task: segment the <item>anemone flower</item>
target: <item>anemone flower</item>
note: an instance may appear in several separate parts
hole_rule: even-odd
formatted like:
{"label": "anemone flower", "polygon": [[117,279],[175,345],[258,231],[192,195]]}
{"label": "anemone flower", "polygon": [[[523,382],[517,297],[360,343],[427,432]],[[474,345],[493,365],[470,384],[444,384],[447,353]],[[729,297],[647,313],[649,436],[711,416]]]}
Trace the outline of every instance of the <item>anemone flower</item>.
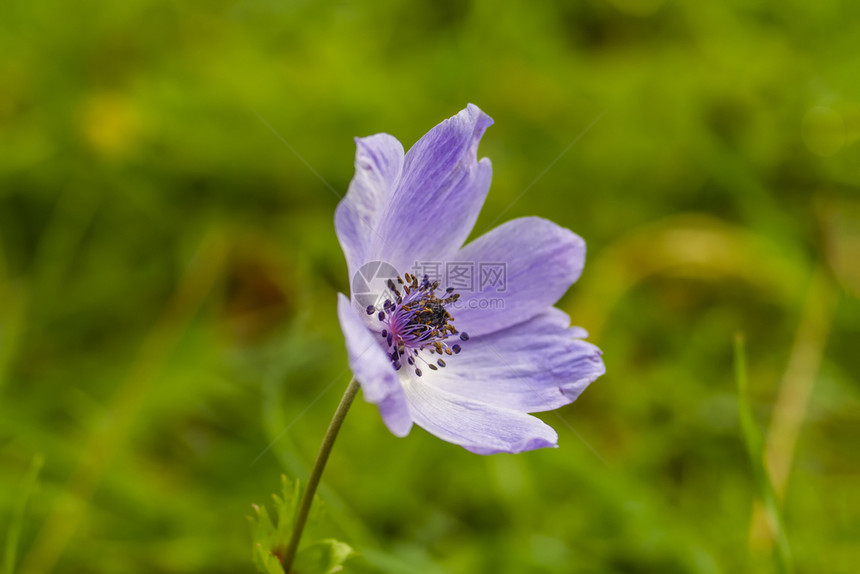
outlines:
{"label": "anemone flower", "polygon": [[335,227],[352,279],[351,297],[338,295],[338,314],[354,376],[332,418],[307,482],[281,562],[285,572],[291,572],[314,496],[337,435],[360,386],[367,401],[376,404],[387,427],[397,436],[407,436],[414,423],[442,439],[479,454],[512,453],[557,446],[557,432],[530,413],[551,410],[574,401],[589,384],[605,372],[600,350],[583,340],[587,333],[571,324],[566,314],[553,306],[582,272],[586,245],[577,235],[545,219],[530,217],[507,222],[465,245],[486,197],[492,177],[489,159],[477,160],[477,145],[492,119],[471,103],[464,111],[434,127],[406,153],[397,139],[385,133],[357,139],[356,173],[335,214]]}
{"label": "anemone flower", "polygon": [[586,246],[578,235],[543,218],[527,217],[509,221],[466,244],[488,192],[492,170],[488,158],[477,159],[477,145],[492,119],[472,105],[430,130],[406,153],[397,139],[385,133],[356,139],[355,176],[335,213],[335,228],[353,281],[351,298],[339,293],[338,312],[351,368],[367,402],[376,404],[388,429],[399,438],[408,435],[414,423],[439,438],[480,454],[515,453],[557,445],[557,432],[530,413],[556,409],[575,400],[585,388],[605,371],[599,348],[583,340],[586,331],[571,325],[566,314],[553,306],[581,274]]}

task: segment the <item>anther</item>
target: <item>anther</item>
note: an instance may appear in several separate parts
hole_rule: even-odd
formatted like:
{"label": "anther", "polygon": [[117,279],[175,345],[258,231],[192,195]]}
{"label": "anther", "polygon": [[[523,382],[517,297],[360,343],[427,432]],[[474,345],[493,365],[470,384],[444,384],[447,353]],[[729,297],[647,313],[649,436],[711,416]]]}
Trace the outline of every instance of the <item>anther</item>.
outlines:
{"label": "anther", "polygon": [[385,329],[381,329],[381,336],[388,346],[388,354],[396,370],[402,367],[404,357],[417,376],[422,376],[422,369],[426,368],[434,371],[447,366],[444,360],[436,358],[446,355],[451,356],[462,351],[459,345],[449,345],[445,340],[457,336],[463,341],[470,340],[467,333],[461,333],[454,327],[452,314],[445,307],[460,298],[453,287],[444,287],[445,293],[437,296],[440,281],[432,280],[428,274],[405,273],[401,276],[386,279],[387,293],[378,306],[368,306],[368,315],[376,312]]}
{"label": "anther", "polygon": [[375,307],[374,305],[370,305],[366,307],[366,312],[368,315],[372,315],[375,311]]}

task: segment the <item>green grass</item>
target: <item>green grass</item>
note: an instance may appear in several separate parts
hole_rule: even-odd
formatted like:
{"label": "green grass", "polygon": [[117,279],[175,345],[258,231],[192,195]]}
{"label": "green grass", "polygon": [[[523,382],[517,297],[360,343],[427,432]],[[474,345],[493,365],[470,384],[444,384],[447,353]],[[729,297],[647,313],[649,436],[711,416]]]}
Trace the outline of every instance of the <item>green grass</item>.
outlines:
{"label": "green grass", "polygon": [[26,517],[27,504],[38,486],[38,477],[44,462],[43,456],[37,454],[33,458],[29,472],[22,486],[16,494],[16,504],[9,524],[5,542],[1,574],[14,574],[16,567],[16,560],[18,552],[18,546],[21,534]]}
{"label": "green grass", "polygon": [[790,546],[782,521],[779,505],[766,463],[766,452],[762,432],[755,419],[748,396],[747,363],[745,347],[743,336],[738,334],[735,343],[735,375],[738,392],[738,401],[740,428],[745,441],[759,502],[762,504],[769,537],[773,540],[775,565],[780,573],[788,573],[793,571]]}

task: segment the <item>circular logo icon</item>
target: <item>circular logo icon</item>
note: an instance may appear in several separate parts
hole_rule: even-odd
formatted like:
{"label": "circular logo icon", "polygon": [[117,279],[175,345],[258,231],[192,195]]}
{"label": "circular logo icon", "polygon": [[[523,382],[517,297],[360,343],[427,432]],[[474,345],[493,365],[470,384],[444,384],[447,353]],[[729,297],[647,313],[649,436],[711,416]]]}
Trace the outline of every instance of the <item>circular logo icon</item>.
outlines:
{"label": "circular logo icon", "polygon": [[381,309],[385,299],[389,299],[387,283],[390,280],[396,280],[398,272],[392,265],[381,261],[372,261],[363,265],[355,274],[352,281],[352,294],[356,301],[363,307],[373,306]]}

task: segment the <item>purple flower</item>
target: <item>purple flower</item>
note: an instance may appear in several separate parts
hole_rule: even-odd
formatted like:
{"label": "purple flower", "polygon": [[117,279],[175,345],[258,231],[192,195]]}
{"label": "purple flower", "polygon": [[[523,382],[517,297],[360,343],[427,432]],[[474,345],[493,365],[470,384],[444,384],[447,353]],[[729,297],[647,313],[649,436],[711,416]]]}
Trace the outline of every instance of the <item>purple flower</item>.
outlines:
{"label": "purple flower", "polygon": [[487,158],[477,159],[477,144],[492,119],[471,103],[466,109],[430,130],[406,154],[397,139],[385,133],[358,139],[354,177],[335,214],[336,231],[353,281],[351,299],[339,294],[338,313],[352,369],[367,401],[377,405],[387,427],[397,436],[406,436],[414,423],[438,437],[480,454],[513,453],[557,445],[557,432],[530,413],[555,409],[575,400],[587,385],[605,372],[600,350],[583,340],[585,331],[569,325],[568,315],[552,306],[578,278],[584,265],[585,242],[575,234],[539,217],[511,220],[463,246],[474,225],[491,183],[491,164]]}

